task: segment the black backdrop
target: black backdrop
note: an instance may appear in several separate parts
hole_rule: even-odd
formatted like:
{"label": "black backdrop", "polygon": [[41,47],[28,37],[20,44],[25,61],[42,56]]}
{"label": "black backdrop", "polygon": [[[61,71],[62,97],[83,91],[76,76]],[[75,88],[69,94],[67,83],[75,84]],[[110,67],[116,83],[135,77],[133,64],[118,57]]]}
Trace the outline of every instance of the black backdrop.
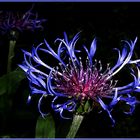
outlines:
{"label": "black backdrop", "polygon": [[[17,46],[15,52],[15,56],[14,60],[13,69],[17,67],[17,64],[22,62],[23,58],[23,55],[20,49],[30,50],[32,45],[40,43],[45,37],[51,44],[58,37],[63,37],[63,33],[65,30],[70,37],[80,31],[82,31],[81,36],[83,42],[89,46],[93,38],[96,36],[98,40],[99,45],[99,49],[97,53],[97,57],[103,61],[108,62],[112,58],[114,61],[114,54],[111,50],[116,47],[120,49],[120,40],[125,39],[130,40],[130,39],[134,40],[135,37],[138,36],[138,41],[136,47],[136,52],[139,57],[140,47],[139,43],[140,33],[140,3],[134,3],[130,2],[126,3],[117,3],[113,2],[99,3],[93,2],[89,3],[82,2],[78,3],[74,2],[63,2],[57,3],[53,2],[27,3],[22,3],[14,2],[12,3],[0,3],[0,10],[11,11],[15,12],[19,11],[24,13],[34,4],[33,12],[38,12],[39,18],[43,18],[47,19],[47,22],[43,24],[45,30],[38,32],[32,33],[28,31],[21,33],[17,42]],[[134,112],[133,116],[127,116],[123,114],[117,109],[115,113],[114,113],[116,121],[119,121],[114,128],[111,127],[108,118],[101,114],[97,114],[96,111],[89,115],[83,124],[78,134],[79,137],[140,137],[140,122],[139,120],[140,116],[139,114],[140,106],[138,105],[135,112]],[[25,106],[25,100],[21,99],[24,95],[18,93],[13,97],[14,103],[13,111],[11,111],[11,116],[4,117],[1,116],[1,120],[0,133],[2,135],[12,134],[18,137],[34,137],[34,133],[35,129],[36,119],[38,115],[36,108],[36,103],[29,107]],[[6,74],[6,67],[8,48],[8,43],[6,35],[1,35],[0,42],[0,75]],[[58,125],[60,123],[64,124],[67,122],[64,120],[58,121]],[[64,136],[58,133],[58,137],[62,137]],[[33,113],[28,114],[25,110]],[[24,87],[29,85],[25,85],[23,81]],[[58,131],[63,132],[63,129]],[[3,118],[6,120],[4,122]],[[110,51],[112,54],[111,56]]]}

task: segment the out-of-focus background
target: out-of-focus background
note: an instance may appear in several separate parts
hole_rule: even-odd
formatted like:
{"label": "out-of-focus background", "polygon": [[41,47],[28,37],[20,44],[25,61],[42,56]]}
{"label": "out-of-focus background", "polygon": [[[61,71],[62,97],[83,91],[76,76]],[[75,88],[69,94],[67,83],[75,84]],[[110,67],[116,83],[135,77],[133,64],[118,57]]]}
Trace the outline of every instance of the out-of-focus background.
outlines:
{"label": "out-of-focus background", "polygon": [[[94,37],[97,37],[97,51],[95,58],[102,61],[103,65],[107,63],[115,64],[117,60],[117,53],[112,48],[117,48],[121,49],[121,40],[134,40],[137,35],[138,41],[136,44],[134,55],[134,59],[140,56],[140,3],[134,3],[130,2],[126,3],[115,3],[108,2],[104,3],[100,2],[101,3],[93,2],[89,3],[83,2],[78,3],[74,2],[64,2],[56,3],[57,2],[23,3],[14,2],[12,3],[0,3],[0,12],[3,11],[22,12],[24,13],[28,10],[34,5],[33,10],[34,13],[38,13],[38,18],[43,19],[47,19],[47,21],[43,24],[44,30],[32,32],[28,31],[24,31],[20,33],[17,42],[15,50],[15,55],[13,59],[12,66],[13,71],[18,68],[17,64],[21,64],[23,60],[23,54],[21,49],[24,49],[30,51],[33,43],[35,46],[42,42],[44,38],[49,42],[52,48],[54,44],[54,40],[58,37],[63,38],[63,33],[64,31],[68,34],[69,38],[73,37],[77,32],[81,31],[80,38],[80,43],[85,44],[90,47],[90,45]],[[27,105],[27,98],[30,91],[28,85],[28,80],[25,78],[18,83],[18,87],[15,86],[15,90],[12,94],[8,95],[0,94],[0,137],[35,137],[35,131],[37,119],[39,115],[37,108],[38,97],[35,97],[31,103]],[[85,137],[89,138],[98,137],[126,137],[140,137],[140,105],[137,105],[133,115],[125,115],[123,112],[123,106],[117,105],[114,110],[113,115],[116,121],[115,127],[112,127],[110,120],[106,113],[98,113],[96,109],[86,116],[76,137]],[[9,38],[7,34],[0,34],[0,77],[6,74],[7,61],[7,57],[9,48]],[[67,131],[67,127],[70,123],[70,121],[61,119],[58,115],[54,114],[55,116],[56,130],[56,137],[65,137]],[[131,80],[127,76],[127,74],[122,72],[118,77],[114,77],[119,80],[121,84],[127,83],[127,80]],[[0,82],[1,91],[5,85],[10,86],[5,82]]]}

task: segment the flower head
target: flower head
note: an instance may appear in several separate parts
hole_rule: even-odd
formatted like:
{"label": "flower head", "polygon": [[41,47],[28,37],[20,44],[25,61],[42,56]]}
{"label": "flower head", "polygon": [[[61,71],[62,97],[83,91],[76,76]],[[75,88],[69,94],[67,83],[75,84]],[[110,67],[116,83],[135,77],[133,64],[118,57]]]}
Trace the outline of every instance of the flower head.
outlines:
{"label": "flower head", "polygon": [[[40,101],[39,99],[38,106],[39,111],[42,115],[46,115],[41,111],[41,104],[43,97],[48,96],[52,96],[53,99],[51,105],[55,112],[59,112],[61,117],[65,119],[64,113],[65,111],[84,114],[86,112],[88,112],[98,105],[100,105],[102,109],[106,111],[113,122],[115,122],[111,114],[113,107],[120,101],[124,102],[130,106],[130,110],[125,114],[130,114],[134,111],[136,103],[140,103],[132,93],[140,92],[140,72],[138,64],[140,61],[140,59],[136,60],[131,60],[135,44],[136,44],[137,38],[133,41],[124,41],[125,45],[122,50],[114,49],[118,51],[118,59],[116,64],[111,68],[108,63],[104,71],[101,62],[93,59],[96,51],[96,38],[92,41],[91,46],[89,51],[86,46],[83,46],[84,51],[86,52],[87,56],[86,61],[84,58],[86,57],[77,57],[82,53],[82,49],[76,49],[76,44],[79,38],[79,33],[75,35],[71,41],[67,41],[69,40],[65,32],[64,34],[64,39],[57,38],[55,42],[59,42],[59,44],[56,53],[46,40],[35,48],[32,48],[32,52],[28,52],[23,50],[24,56],[24,61],[22,65],[19,65],[26,73],[30,83],[31,95],[29,95],[29,100],[33,94],[41,94]],[[113,77],[123,68],[127,65],[130,66],[130,73],[134,80],[126,85],[119,87],[116,86],[117,82]],[[42,60],[40,53],[45,53],[46,58],[50,55],[54,57],[58,62],[55,67],[49,65]],[[131,64],[135,65],[137,72],[131,68]],[[106,98],[110,102],[105,103]]]}
{"label": "flower head", "polygon": [[11,31],[12,30],[19,30],[17,31],[29,30],[33,31],[37,29],[42,29],[43,27],[42,28],[42,23],[46,21],[46,19],[38,19],[38,14],[35,14],[31,12],[33,7],[32,8],[23,14],[21,13],[15,13],[11,11],[1,11],[0,14],[0,30],[2,34],[4,34]]}

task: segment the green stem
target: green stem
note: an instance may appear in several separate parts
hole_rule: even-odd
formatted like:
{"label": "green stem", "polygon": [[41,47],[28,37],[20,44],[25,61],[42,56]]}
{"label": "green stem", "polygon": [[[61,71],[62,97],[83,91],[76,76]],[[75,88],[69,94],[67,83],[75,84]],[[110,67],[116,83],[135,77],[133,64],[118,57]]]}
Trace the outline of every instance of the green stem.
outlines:
{"label": "green stem", "polygon": [[12,63],[12,59],[14,56],[14,48],[15,50],[16,41],[14,40],[15,41],[11,40],[10,39],[9,46],[9,52],[8,56],[7,69],[7,73],[11,72]]}
{"label": "green stem", "polygon": [[[16,42],[16,39],[12,39],[16,36],[16,31],[11,31],[10,34],[11,38],[12,38],[9,42],[9,50],[8,54],[7,67],[7,74],[9,74],[12,70],[12,60],[15,54],[14,54]],[[11,85],[11,79],[10,74],[7,78],[7,94],[8,96],[11,91],[11,89],[9,85]]]}
{"label": "green stem", "polygon": [[83,120],[84,116],[80,115],[74,115],[74,117],[72,123],[72,124],[69,131],[67,136],[65,137],[68,138],[74,138],[76,136],[77,132],[78,131],[81,124]]}

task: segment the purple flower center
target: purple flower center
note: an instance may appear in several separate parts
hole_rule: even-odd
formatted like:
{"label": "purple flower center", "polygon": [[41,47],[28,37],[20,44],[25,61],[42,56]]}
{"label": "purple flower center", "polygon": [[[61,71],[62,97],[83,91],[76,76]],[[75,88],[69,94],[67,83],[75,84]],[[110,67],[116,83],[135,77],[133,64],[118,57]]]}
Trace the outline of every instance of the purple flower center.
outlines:
{"label": "purple flower center", "polygon": [[98,64],[100,64],[100,68],[98,69],[96,65],[97,65],[97,62],[92,67],[89,63],[88,58],[87,60],[88,64],[87,62],[85,69],[83,66],[81,60],[80,62],[80,66],[73,66],[73,65],[70,61],[69,64],[68,63],[67,67],[63,67],[60,63],[60,67],[62,71],[62,75],[57,72],[59,71],[56,70],[53,75],[55,77],[53,77],[55,81],[56,87],[57,92],[60,92],[66,94],[71,97],[73,97],[80,100],[91,99],[96,100],[98,96],[99,97],[104,97],[109,96],[112,92],[114,86],[115,88],[116,82],[115,83],[111,80],[110,79],[108,80],[107,78],[109,74],[109,69],[108,65],[107,68],[102,74],[102,66],[100,61],[99,60]]}

